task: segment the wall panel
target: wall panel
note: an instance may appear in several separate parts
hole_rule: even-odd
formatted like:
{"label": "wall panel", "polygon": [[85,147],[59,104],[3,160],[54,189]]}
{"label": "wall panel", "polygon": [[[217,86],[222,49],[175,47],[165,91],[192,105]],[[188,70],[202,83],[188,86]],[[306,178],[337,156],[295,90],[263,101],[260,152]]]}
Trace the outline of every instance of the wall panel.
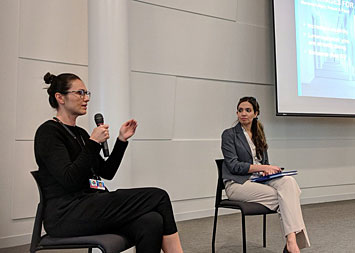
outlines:
{"label": "wall panel", "polygon": [[220,82],[215,82],[206,80],[182,78],[178,78],[177,83],[175,120],[174,139],[218,139],[224,127],[224,121],[226,105],[229,101],[224,100],[227,91],[225,85]]}
{"label": "wall panel", "polygon": [[[238,83],[186,78],[178,78],[177,82],[176,103],[174,139],[220,139],[223,130],[232,126],[235,122],[237,118],[236,113],[236,108],[239,98],[246,96],[254,96],[259,100],[261,105],[271,110],[272,101],[270,104],[267,98],[273,93],[273,86],[261,85],[254,85]],[[264,113],[261,117],[271,117],[271,115]]]}
{"label": "wall panel", "polygon": [[53,0],[49,1],[45,0],[20,0],[20,36],[19,55],[20,57],[69,63],[87,65],[88,63],[88,47],[87,0]]}
{"label": "wall panel", "polygon": [[[301,189],[302,190],[301,197],[301,204],[310,204],[328,202],[346,200],[351,200],[355,199],[355,185],[353,184],[351,185],[335,185],[327,187],[313,187]],[[336,203],[334,203],[334,206],[336,206]]]}
{"label": "wall panel", "polygon": [[37,187],[33,177],[29,171],[38,170],[37,164],[36,164],[33,152],[33,141],[17,141],[15,144],[15,151],[16,157],[21,157],[21,159],[16,159],[13,166],[12,170],[16,176],[14,179],[12,191],[12,218],[15,219],[23,218],[34,217],[37,205],[39,201],[39,197]]}
{"label": "wall panel", "polygon": [[[158,7],[137,2],[132,2],[130,6],[130,33],[132,70],[145,72],[160,73],[189,77],[250,82],[273,83],[273,66],[271,38],[271,32],[265,28],[210,18],[180,11]],[[270,51],[261,53],[257,48],[266,48]]]}
{"label": "wall panel", "polygon": [[237,22],[269,28],[271,29],[271,24],[272,24],[271,20],[272,16],[271,17],[272,11],[272,1],[268,0],[237,0]]}
{"label": "wall panel", "polygon": [[[220,140],[185,140],[181,141],[135,141],[132,146],[132,172],[134,175],[134,186],[157,186],[166,189],[170,194],[174,201],[211,197],[215,195],[216,173],[216,167],[214,160],[222,157],[220,149]],[[354,165],[350,162],[351,155],[355,150],[354,141],[345,142],[343,141],[330,141],[314,140],[310,141],[270,140],[269,143],[270,147],[269,152],[271,164],[282,166],[289,170],[298,170],[299,174],[295,176],[301,188],[306,188],[333,187],[339,185],[344,185],[355,186],[355,180]],[[334,160],[334,157],[342,158],[346,162],[339,164],[338,160]],[[312,195],[309,189],[307,194]],[[331,192],[326,194],[331,196]]]}
{"label": "wall panel", "polygon": [[219,141],[210,140],[212,141],[200,140],[202,141],[134,141],[131,147],[132,151],[132,172],[134,176],[133,183],[133,187],[150,186],[155,186],[160,187],[168,191],[173,201],[180,200],[191,199],[212,196],[215,194],[216,178],[217,171],[215,165],[214,159],[221,157]]}
{"label": "wall panel", "polygon": [[184,11],[192,12],[195,14],[201,14],[224,19],[235,20],[237,11],[236,13],[237,0],[196,0],[192,1],[188,0],[171,1],[161,0],[139,0],[139,2],[142,2],[154,4],[168,8],[172,8]]}
{"label": "wall panel", "polygon": [[131,92],[133,95],[131,99],[131,107],[132,117],[138,121],[139,126],[133,139],[171,139],[173,134],[174,122],[175,93],[176,87],[176,77],[170,76],[150,74],[133,72],[131,75]]}
{"label": "wall panel", "polygon": [[355,139],[350,140],[308,139],[286,139],[282,140],[278,139],[269,139],[270,152],[270,163],[284,167],[288,170],[298,170],[299,174],[295,176],[301,188],[320,187],[351,184],[355,186],[355,164],[353,163],[351,158],[355,152]]}
{"label": "wall panel", "polygon": [[[277,117],[273,115],[271,111],[269,117],[263,117],[263,122],[268,138],[272,138],[288,140],[301,140],[301,141],[310,139],[323,140],[351,140],[355,139],[355,132],[353,131],[355,119],[345,118],[320,118],[298,117]],[[262,115],[268,107],[266,107],[261,104]],[[269,108],[273,109],[274,107]]]}
{"label": "wall panel", "polygon": [[0,190],[1,194],[0,201],[1,205],[0,210],[0,248],[30,243],[29,242],[33,221],[32,219],[26,219],[19,221],[12,220],[13,200],[13,186],[16,182],[20,187],[24,182],[17,180],[16,169],[16,162],[21,160],[24,154],[16,153],[15,143],[16,105],[17,104],[16,97],[18,47],[19,43],[18,39],[19,33],[19,0],[2,0],[0,3],[0,61],[0,90],[2,97],[0,102],[1,114],[1,124],[0,137],[2,145],[1,152],[2,155],[0,165]]}
{"label": "wall panel", "polygon": [[[52,118],[56,113],[54,109],[50,107],[48,100],[48,95],[46,89],[49,86],[44,83],[43,76],[48,72],[55,74],[66,72],[76,73],[87,85],[87,67],[81,66],[55,63],[23,59],[19,59],[18,66],[18,79],[16,105],[16,140],[33,140],[35,132],[39,125],[45,121]],[[83,127],[87,127],[87,116],[83,116],[78,122],[78,125],[83,125]]]}

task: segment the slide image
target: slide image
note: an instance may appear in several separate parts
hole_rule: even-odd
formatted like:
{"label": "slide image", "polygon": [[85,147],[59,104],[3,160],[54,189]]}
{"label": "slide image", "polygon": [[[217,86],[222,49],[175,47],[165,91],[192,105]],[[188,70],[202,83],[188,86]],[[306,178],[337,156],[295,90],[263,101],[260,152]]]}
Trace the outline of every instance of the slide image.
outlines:
{"label": "slide image", "polygon": [[355,99],[355,18],[354,14],[355,4],[355,0],[300,0],[295,2],[295,14],[297,49],[297,54],[298,96]]}

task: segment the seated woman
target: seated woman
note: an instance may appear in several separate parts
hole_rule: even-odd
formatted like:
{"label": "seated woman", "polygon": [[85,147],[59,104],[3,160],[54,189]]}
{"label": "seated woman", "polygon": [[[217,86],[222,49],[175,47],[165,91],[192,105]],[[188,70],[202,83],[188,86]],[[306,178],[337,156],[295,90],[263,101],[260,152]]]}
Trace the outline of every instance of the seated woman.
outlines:
{"label": "seated woman", "polygon": [[267,150],[267,145],[262,125],[257,118],[260,112],[259,105],[255,98],[251,97],[243,97],[238,101],[237,110],[238,124],[234,127],[225,130],[222,135],[222,149],[224,160],[222,171],[222,175],[225,185],[225,190],[227,195],[230,200],[234,200],[259,203],[267,207],[272,210],[276,210],[280,215],[283,233],[287,240],[284,251],[293,253],[300,252],[300,248],[310,247],[310,245],[302,215],[299,198],[300,190],[298,185],[294,178],[290,176],[286,176],[261,183],[251,182],[251,177],[259,175],[270,175],[281,171],[280,167],[269,165]]}
{"label": "seated woman", "polygon": [[44,227],[49,235],[57,237],[88,235],[104,233],[115,233],[123,235],[133,241],[136,247],[136,252],[147,253],[147,252],[158,253],[162,248],[164,252],[182,252],[180,241],[175,222],[171,203],[168,194],[163,190],[156,188],[119,189],[111,192],[102,187],[97,187],[100,177],[107,179],[112,179],[116,173],[123,157],[129,139],[135,132],[137,125],[136,121],[132,119],[124,123],[120,129],[119,134],[112,152],[106,162],[100,155],[101,143],[105,142],[109,137],[108,125],[101,125],[95,128],[90,135],[83,129],[75,125],[77,117],[86,114],[90,93],[79,77],[73,74],[61,74],[57,76],[47,73],[44,77],[45,82],[50,85],[47,91],[50,105],[57,110],[56,117],[43,123],[38,129],[35,136],[35,155],[46,204],[44,211]]}

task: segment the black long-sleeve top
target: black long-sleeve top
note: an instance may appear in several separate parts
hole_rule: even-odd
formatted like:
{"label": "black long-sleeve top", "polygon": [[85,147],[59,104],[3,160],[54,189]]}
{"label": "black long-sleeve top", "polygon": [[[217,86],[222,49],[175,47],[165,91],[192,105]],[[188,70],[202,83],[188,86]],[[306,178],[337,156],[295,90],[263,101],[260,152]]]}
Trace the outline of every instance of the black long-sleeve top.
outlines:
{"label": "black long-sleeve top", "polygon": [[39,174],[45,200],[57,198],[62,198],[69,199],[77,194],[90,192],[95,190],[90,189],[89,179],[96,175],[106,179],[112,179],[117,171],[123,157],[128,142],[123,142],[118,139],[109,157],[106,161],[101,157],[100,152],[101,146],[96,142],[89,139],[89,134],[83,129],[77,126],[72,126],[66,125],[77,137],[75,140],[70,134],[60,123],[49,119],[38,128],[35,137],[34,149],[36,161],[39,167]]}

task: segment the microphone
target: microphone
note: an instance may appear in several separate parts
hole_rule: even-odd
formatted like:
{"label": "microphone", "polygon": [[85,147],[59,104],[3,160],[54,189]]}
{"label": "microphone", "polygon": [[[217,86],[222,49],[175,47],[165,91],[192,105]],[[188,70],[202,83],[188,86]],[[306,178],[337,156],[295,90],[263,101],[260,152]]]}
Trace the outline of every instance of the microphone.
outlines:
{"label": "microphone", "polygon": [[[97,126],[99,126],[104,124],[104,119],[102,114],[101,113],[97,113],[96,115],[95,113],[94,119]],[[101,143],[102,148],[104,157],[108,157],[109,155],[109,150],[108,146],[107,141],[103,141],[105,142]]]}

